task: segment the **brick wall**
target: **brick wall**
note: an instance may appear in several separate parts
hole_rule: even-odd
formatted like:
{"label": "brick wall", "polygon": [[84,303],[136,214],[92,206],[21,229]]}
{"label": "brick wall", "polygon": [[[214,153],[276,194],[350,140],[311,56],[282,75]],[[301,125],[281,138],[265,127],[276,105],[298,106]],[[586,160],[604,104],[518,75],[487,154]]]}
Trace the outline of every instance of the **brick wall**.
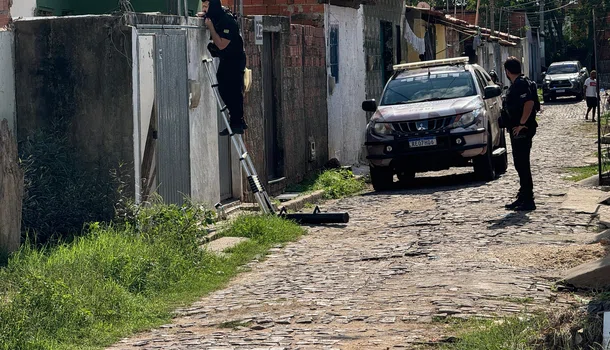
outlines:
{"label": "brick wall", "polygon": [[[264,101],[263,80],[262,61],[264,47],[255,45],[252,19],[245,19],[243,28],[245,47],[247,58],[247,65],[252,71],[253,79],[251,90],[246,94],[245,107],[246,118],[249,126],[244,138],[250,154],[261,179],[272,195],[281,193],[287,185],[300,182],[305,176],[321,168],[328,159],[328,115],[326,101],[327,90],[324,30],[316,27],[290,24],[287,17],[280,19],[279,45],[276,49],[275,62],[278,67],[279,76],[275,76],[276,86],[276,116],[277,150],[276,157],[278,161],[280,176],[286,177],[285,181],[269,186],[266,162],[266,139],[264,109]],[[314,142],[316,150],[315,159],[310,160],[310,142]],[[264,17],[264,25],[268,19],[277,21],[279,17]],[[245,200],[253,200],[251,195],[244,193]],[[245,182],[244,187],[246,192],[249,188]]]}
{"label": "brick wall", "polygon": [[10,21],[10,8],[12,4],[12,0],[0,0],[0,28],[6,27]]}
{"label": "brick wall", "polygon": [[297,24],[317,26],[322,26],[324,22],[323,13],[324,15],[324,5],[318,3],[318,0],[244,0],[244,16],[257,15],[265,15],[286,16],[290,18],[292,23]]}

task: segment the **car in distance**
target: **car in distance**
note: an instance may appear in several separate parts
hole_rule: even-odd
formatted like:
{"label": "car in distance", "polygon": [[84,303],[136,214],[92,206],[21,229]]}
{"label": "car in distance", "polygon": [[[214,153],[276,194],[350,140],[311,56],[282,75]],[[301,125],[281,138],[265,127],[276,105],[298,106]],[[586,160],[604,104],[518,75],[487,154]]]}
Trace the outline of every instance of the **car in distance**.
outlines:
{"label": "car in distance", "polygon": [[546,72],[542,72],[544,77],[542,86],[543,94],[543,99],[545,102],[554,101],[557,97],[570,96],[574,96],[577,100],[582,100],[585,94],[585,90],[584,84],[589,75],[586,67],[583,67],[579,61],[564,61],[551,63]]}

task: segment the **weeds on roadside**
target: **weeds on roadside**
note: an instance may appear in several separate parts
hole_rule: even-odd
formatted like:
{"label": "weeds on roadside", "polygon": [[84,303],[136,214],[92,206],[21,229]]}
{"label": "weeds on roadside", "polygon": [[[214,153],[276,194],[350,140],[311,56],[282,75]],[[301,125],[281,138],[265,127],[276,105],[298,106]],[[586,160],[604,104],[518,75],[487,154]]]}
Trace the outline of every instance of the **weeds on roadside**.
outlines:
{"label": "weeds on roadside", "polygon": [[473,319],[457,323],[452,326],[454,331],[458,333],[458,339],[455,343],[445,345],[441,348],[447,350],[499,349],[513,350],[518,349],[536,349],[536,344],[539,340],[540,332],[546,325],[546,319],[542,316],[525,316],[523,317],[513,317],[496,320]]}
{"label": "weeds on roadside", "polygon": [[352,172],[346,169],[331,169],[315,176],[309,177],[299,184],[289,186],[286,191],[293,192],[302,192],[306,193],[318,190],[325,190],[325,197],[328,199],[336,199],[355,194],[364,190],[365,186],[364,180],[356,179]]}
{"label": "weeds on roadside", "polygon": [[241,266],[257,257],[264,256],[268,248],[295,239],[304,231],[295,224],[276,217],[254,216],[239,217],[229,225],[225,234],[253,238],[229,251],[223,257],[208,253],[200,247],[201,237],[206,234],[205,223],[213,219],[213,213],[198,206],[190,204],[180,206],[155,204],[147,208],[141,208],[112,223],[91,223],[84,234],[70,242],[44,248],[38,248],[27,244],[11,257],[6,268],[0,268],[0,349],[81,349],[102,347],[136,331],[166,323],[177,305],[185,305],[220,287],[241,270]]}
{"label": "weeds on roadside", "polygon": [[565,169],[570,173],[565,178],[565,179],[576,182],[590,177],[598,174],[598,165],[588,165],[590,166],[577,167],[573,167]]}

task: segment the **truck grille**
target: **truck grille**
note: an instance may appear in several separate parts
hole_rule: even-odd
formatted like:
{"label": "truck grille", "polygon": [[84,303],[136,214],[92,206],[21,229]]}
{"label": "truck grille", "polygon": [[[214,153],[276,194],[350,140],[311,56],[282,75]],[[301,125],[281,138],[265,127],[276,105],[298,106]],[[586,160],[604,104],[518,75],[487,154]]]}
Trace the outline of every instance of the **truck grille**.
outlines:
{"label": "truck grille", "polygon": [[559,80],[555,81],[551,81],[550,86],[552,88],[571,88],[572,86],[572,85],[569,80]]}
{"label": "truck grille", "polygon": [[454,118],[453,116],[439,118],[429,119],[413,121],[391,123],[395,131],[406,133],[417,133],[429,131],[435,131],[443,129],[449,126]]}

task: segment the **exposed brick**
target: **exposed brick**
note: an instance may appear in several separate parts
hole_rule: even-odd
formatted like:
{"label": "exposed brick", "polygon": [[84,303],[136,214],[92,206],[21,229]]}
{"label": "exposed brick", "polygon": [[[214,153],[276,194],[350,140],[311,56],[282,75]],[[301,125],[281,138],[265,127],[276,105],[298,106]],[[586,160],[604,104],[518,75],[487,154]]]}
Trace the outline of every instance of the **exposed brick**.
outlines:
{"label": "exposed brick", "polygon": [[244,4],[244,14],[249,16],[250,15],[266,15],[267,13],[267,5],[253,5],[245,6]]}

